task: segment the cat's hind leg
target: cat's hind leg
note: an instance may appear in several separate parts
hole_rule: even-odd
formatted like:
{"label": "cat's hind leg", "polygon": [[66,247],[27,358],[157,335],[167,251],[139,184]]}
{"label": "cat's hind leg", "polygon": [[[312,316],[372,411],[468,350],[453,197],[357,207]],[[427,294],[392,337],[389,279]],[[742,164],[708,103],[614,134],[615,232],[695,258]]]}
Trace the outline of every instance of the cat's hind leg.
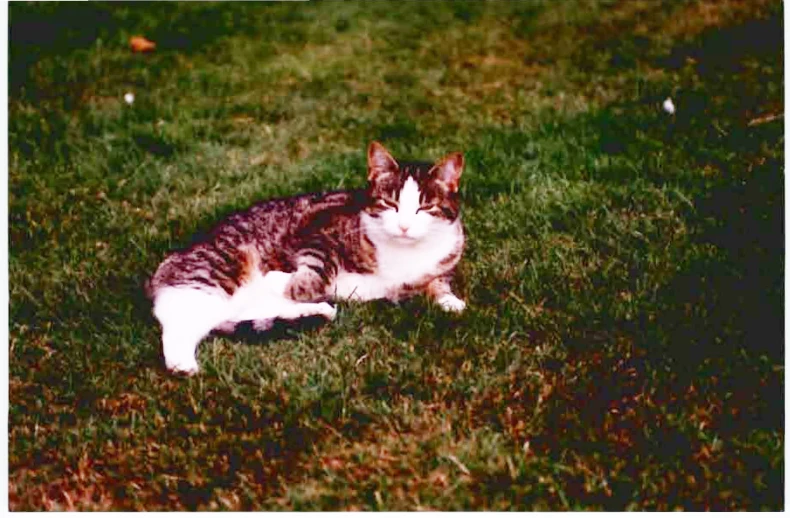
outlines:
{"label": "cat's hind leg", "polygon": [[265,301],[260,301],[256,307],[249,308],[242,313],[233,317],[232,322],[236,323],[240,322],[251,321],[253,329],[260,332],[270,329],[274,324],[275,319],[292,320],[313,316],[319,316],[333,321],[336,315],[336,309],[327,302],[313,303],[302,303],[283,298],[273,298]]}
{"label": "cat's hind leg", "polygon": [[277,318],[292,320],[309,316],[322,316],[329,320],[334,320],[336,313],[336,308],[326,302],[297,302],[287,296],[288,286],[296,274],[273,270],[266,273],[263,280],[266,290],[270,292],[277,300],[278,311]]}
{"label": "cat's hind leg", "polygon": [[326,302],[314,303],[298,303],[285,299],[285,303],[281,307],[279,318],[290,320],[295,320],[301,318],[312,316],[321,316],[329,320],[334,320],[336,313],[336,308]]}
{"label": "cat's hind leg", "polygon": [[162,341],[163,353],[166,366],[170,371],[191,375],[197,373],[199,369],[196,358],[197,345],[213,329],[228,321],[229,309],[228,299],[220,293],[213,293],[198,289],[186,287],[166,287],[157,293],[154,303],[154,314],[162,326]]}
{"label": "cat's hind leg", "polygon": [[236,307],[241,309],[236,311],[233,317],[233,321],[253,321],[255,330],[265,330],[271,327],[275,318],[287,320],[293,320],[310,316],[321,316],[332,321],[336,315],[336,309],[327,302],[298,302],[290,299],[285,296],[286,287],[293,274],[279,271],[269,271],[263,276],[259,277],[239,291],[234,297],[234,303]]}

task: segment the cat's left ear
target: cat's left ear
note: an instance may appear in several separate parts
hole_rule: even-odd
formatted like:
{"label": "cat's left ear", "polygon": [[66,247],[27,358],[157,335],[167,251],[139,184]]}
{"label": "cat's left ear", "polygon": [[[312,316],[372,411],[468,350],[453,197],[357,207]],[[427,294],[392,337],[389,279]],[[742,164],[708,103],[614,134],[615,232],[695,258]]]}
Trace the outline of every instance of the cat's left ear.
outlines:
{"label": "cat's left ear", "polygon": [[449,191],[454,193],[458,191],[460,177],[462,173],[464,165],[464,160],[463,156],[459,151],[446,156],[433,167],[431,172],[435,177],[439,183],[443,184]]}
{"label": "cat's left ear", "polygon": [[397,173],[398,169],[398,164],[389,152],[379,142],[373,141],[369,144],[368,153],[368,180],[371,181],[382,175],[390,173]]}

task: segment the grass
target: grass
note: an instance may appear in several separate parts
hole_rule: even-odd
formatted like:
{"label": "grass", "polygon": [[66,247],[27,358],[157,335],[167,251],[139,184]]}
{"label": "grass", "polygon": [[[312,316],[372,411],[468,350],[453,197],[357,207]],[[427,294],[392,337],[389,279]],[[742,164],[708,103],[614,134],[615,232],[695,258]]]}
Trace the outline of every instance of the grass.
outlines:
{"label": "grass", "polygon": [[[309,3],[10,4],[9,184],[9,503],[11,510],[458,510],[779,510],[784,508],[783,137],[782,3],[772,1],[556,2]],[[161,366],[158,331],[141,286],[167,252],[227,213],[263,198],[364,184],[364,148],[371,139],[381,139],[398,156],[430,159],[460,149],[468,159],[462,186],[469,245],[457,281],[469,308],[461,317],[447,316],[425,300],[340,306],[339,319],[329,326],[280,327],[268,335],[207,338],[200,348],[201,375],[191,379],[172,378]],[[140,33],[159,44],[153,54],[131,54],[126,40]],[[660,109],[667,96],[678,106],[673,116]],[[122,102],[126,91],[136,94],[133,106]]]}

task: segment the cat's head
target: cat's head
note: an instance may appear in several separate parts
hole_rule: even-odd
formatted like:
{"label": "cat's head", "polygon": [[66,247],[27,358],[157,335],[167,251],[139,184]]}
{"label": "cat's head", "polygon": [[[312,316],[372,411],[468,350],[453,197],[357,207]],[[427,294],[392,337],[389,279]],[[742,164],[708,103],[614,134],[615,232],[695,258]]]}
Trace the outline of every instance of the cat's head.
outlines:
{"label": "cat's head", "polygon": [[382,145],[374,141],[368,148],[368,185],[369,204],[365,210],[368,232],[402,244],[415,243],[447,231],[458,221],[460,209],[458,187],[464,163],[462,153],[452,153],[434,164],[406,162],[399,164]]}

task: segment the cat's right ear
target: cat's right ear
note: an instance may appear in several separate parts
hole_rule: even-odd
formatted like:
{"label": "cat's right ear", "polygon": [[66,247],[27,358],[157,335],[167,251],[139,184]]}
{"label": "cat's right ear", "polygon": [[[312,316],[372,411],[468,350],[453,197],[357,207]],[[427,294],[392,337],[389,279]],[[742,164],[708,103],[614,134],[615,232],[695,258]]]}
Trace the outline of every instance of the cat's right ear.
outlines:
{"label": "cat's right ear", "polygon": [[377,141],[372,141],[369,146],[367,155],[368,159],[368,180],[371,181],[375,178],[383,174],[393,173],[397,173],[398,169],[398,164],[387,150]]}

